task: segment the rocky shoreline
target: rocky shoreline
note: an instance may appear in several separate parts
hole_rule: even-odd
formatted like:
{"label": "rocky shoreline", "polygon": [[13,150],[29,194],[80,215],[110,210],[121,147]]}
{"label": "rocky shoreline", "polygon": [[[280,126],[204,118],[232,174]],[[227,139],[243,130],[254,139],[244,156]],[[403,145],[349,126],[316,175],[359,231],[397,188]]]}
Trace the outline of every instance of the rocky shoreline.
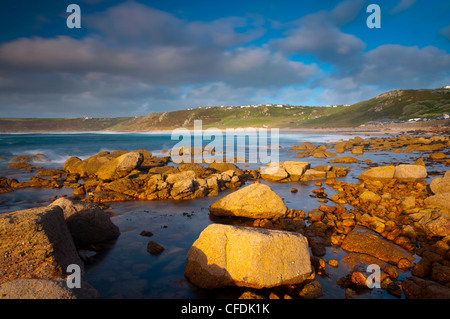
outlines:
{"label": "rocky shoreline", "polygon": [[[434,178],[430,184],[425,180],[430,174],[426,167],[436,163],[450,165],[449,154],[450,138],[446,136],[417,137],[402,136],[396,137],[363,139],[359,137],[323,146],[306,143],[292,146],[289,151],[302,160],[285,161],[255,170],[244,170],[231,163],[212,163],[171,165],[171,155],[158,157],[145,150],[101,152],[84,160],[74,157],[68,159],[61,169],[40,169],[32,165],[46,160],[44,155],[23,156],[11,159],[11,169],[38,170],[28,183],[0,176],[0,193],[29,187],[72,188],[75,194],[69,198],[59,198],[48,206],[0,215],[0,253],[5,257],[0,264],[0,298],[99,298],[98,294],[88,283],[83,294],[65,286],[67,265],[75,263],[83,269],[82,257],[88,252],[107,247],[107,243],[121,235],[110,220],[106,209],[109,202],[143,200],[183,200],[219,196],[223,190],[233,191],[214,202],[209,208],[211,218],[226,217],[236,221],[234,225],[212,224],[203,231],[186,256],[185,276],[194,285],[208,289],[231,286],[248,287],[242,298],[317,298],[325,294],[316,276],[327,276],[327,269],[338,266],[338,260],[323,260],[327,247],[343,249],[347,254],[342,260],[352,269],[347,275],[337,279],[337,284],[345,290],[346,298],[356,298],[360,292],[369,289],[366,283],[371,274],[367,266],[375,264],[381,268],[380,287],[395,297],[418,298],[450,298],[450,172]],[[365,161],[371,167],[358,176],[358,182],[352,183],[339,181],[360,162],[358,155],[381,151],[400,153],[420,152],[427,154],[412,164],[381,165]],[[272,188],[262,182],[291,184],[294,191],[300,182],[317,184],[311,195],[318,200],[317,208],[307,212],[296,207],[288,207]],[[330,165],[312,165],[317,158],[329,160]],[[333,188],[337,194],[327,195],[322,184]],[[399,274],[410,270],[411,276],[401,280]],[[351,156],[339,156],[345,152],[351,152]],[[35,295],[28,292],[44,291]]]}

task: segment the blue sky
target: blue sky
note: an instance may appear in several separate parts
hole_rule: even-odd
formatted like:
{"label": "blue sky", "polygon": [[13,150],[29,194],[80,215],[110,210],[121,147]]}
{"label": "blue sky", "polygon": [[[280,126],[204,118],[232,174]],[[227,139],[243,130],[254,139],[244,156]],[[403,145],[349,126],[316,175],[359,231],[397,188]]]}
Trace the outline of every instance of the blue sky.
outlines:
{"label": "blue sky", "polygon": [[[43,0],[39,1],[5,0],[1,2],[0,23],[0,117],[99,117],[130,116],[210,105],[228,105],[274,103],[301,105],[352,104],[391,90],[441,87],[450,84],[450,1],[400,0],[343,0],[302,1],[274,0],[209,1],[203,0],[134,0],[130,1],[108,0]],[[368,29],[366,7],[373,2],[381,7],[381,29]],[[68,29],[66,8],[73,2],[81,7],[81,29]]]}

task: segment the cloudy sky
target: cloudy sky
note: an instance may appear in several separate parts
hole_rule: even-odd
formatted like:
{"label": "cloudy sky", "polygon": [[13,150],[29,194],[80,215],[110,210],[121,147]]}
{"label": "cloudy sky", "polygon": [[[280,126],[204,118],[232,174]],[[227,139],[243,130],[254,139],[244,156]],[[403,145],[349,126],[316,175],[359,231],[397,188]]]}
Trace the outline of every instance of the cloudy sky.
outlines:
{"label": "cloudy sky", "polygon": [[[222,1],[200,0],[29,0],[1,0],[0,7],[0,117],[100,117],[135,116],[200,106],[275,103],[302,105],[350,104],[371,98],[381,93],[396,89],[436,88],[450,84],[450,0],[343,0],[304,1],[300,0],[232,0]],[[81,7],[81,29],[68,29],[66,7],[73,2]],[[367,28],[367,5],[377,3],[381,9],[381,29]]]}

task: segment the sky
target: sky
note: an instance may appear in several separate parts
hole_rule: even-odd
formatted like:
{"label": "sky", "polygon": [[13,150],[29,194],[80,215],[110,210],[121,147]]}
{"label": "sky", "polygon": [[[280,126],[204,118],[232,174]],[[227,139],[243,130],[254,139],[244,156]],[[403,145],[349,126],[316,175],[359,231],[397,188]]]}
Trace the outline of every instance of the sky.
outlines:
{"label": "sky", "polygon": [[[258,104],[268,103],[317,106],[332,104],[353,104],[395,89],[429,89],[450,85],[450,0],[398,0],[320,0],[238,0],[217,1],[205,0],[0,0],[0,117],[37,117],[44,118],[141,116],[145,114],[208,106]],[[80,18],[81,28],[68,28],[67,21],[72,12],[66,12],[68,4],[77,4],[81,10]],[[372,11],[366,12],[371,3],[380,7],[380,28],[369,28],[366,22]]]}

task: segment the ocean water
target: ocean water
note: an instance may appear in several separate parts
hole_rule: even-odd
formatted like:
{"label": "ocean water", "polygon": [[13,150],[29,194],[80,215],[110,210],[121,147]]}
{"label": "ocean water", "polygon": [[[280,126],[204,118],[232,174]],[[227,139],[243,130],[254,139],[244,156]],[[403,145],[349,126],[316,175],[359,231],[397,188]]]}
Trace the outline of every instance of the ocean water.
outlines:
{"label": "ocean water", "polygon": [[[206,291],[193,286],[184,278],[184,267],[188,250],[204,228],[214,222],[233,223],[231,219],[211,220],[208,209],[212,203],[231,192],[227,190],[214,197],[184,201],[139,201],[111,203],[112,220],[120,229],[121,233],[120,237],[86,263],[86,280],[98,290],[102,298],[131,298],[135,299],[150,298],[212,298],[237,297],[244,290],[239,288],[230,288],[211,291]],[[13,156],[41,153],[49,158],[48,162],[32,164],[48,168],[62,168],[66,159],[74,155],[83,159],[102,151],[145,149],[159,156],[162,150],[170,149],[180,141],[171,139],[171,133],[62,133],[60,134],[0,134],[0,156],[7,160],[0,160],[0,176],[26,181],[37,173],[8,169],[8,160]],[[10,193],[0,194],[0,213],[47,205],[52,202],[51,196],[72,195],[73,189],[42,189],[17,190]],[[301,209],[307,212],[318,207],[321,203],[311,196],[311,191],[317,188],[313,182],[293,183],[273,183],[262,181],[267,184],[283,198],[288,208]],[[304,158],[294,158],[295,153],[287,151],[289,147],[301,142],[308,141],[317,144],[325,144],[353,137],[344,135],[280,133],[278,143],[281,147],[279,154],[279,161],[291,160],[310,161],[312,166],[327,164],[328,159]],[[338,268],[328,267],[330,277],[316,277],[322,286],[326,298],[345,298],[344,290],[335,283],[338,278],[347,274],[349,270],[341,261]],[[376,153],[365,153],[360,159],[370,159],[381,164],[413,163],[415,159],[424,154],[380,152]],[[338,179],[353,183],[357,181],[357,176],[370,165],[362,161],[357,164],[336,164],[350,167],[349,175]],[[165,248],[164,252],[156,256],[149,254],[146,249],[149,240],[156,241]],[[396,298],[380,289],[374,289],[361,296],[363,298]],[[328,247],[325,260],[334,259],[339,260],[346,254],[341,249]],[[257,168],[262,163],[237,163],[242,168]],[[144,237],[139,234],[144,230],[153,232],[153,237]],[[330,196],[337,192],[324,184],[325,190]],[[246,147],[246,154],[259,146],[253,144]],[[296,187],[299,191],[295,194],[290,192],[291,187]],[[446,170],[437,164],[435,170]],[[353,156],[349,152],[339,156]],[[211,141],[204,141],[203,145],[207,145]],[[408,273],[400,274],[406,277]]]}

